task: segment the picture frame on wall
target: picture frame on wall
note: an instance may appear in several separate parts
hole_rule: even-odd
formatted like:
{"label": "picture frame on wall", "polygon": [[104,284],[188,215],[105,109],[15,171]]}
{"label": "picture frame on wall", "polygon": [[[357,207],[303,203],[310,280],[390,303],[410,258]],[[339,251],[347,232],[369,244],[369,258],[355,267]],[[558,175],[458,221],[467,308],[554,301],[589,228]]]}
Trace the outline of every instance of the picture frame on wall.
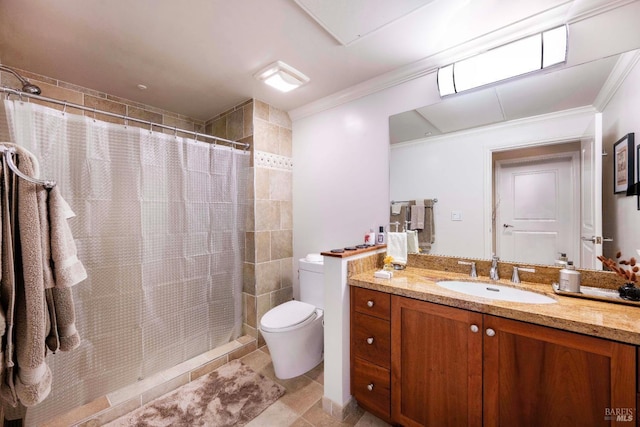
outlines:
{"label": "picture frame on wall", "polygon": [[637,199],[637,210],[640,210],[640,142],[639,140],[637,144],[636,142],[636,173],[635,188],[635,192]]}
{"label": "picture frame on wall", "polygon": [[634,166],[634,152],[635,148],[634,139],[634,133],[629,133],[614,143],[613,148],[613,152],[614,193],[617,194],[623,193],[630,196],[629,191],[634,189],[635,185],[634,177],[637,176]]}

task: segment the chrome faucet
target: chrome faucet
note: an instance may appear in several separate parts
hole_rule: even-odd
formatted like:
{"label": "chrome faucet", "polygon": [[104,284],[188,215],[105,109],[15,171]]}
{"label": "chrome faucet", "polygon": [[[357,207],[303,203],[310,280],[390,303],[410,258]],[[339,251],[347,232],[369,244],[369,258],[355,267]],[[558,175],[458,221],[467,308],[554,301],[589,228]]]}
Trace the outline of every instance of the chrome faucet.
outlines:
{"label": "chrome faucet", "polygon": [[519,276],[519,271],[523,271],[532,273],[536,273],[534,268],[527,268],[514,266],[511,281],[514,283],[519,283],[521,282]]}
{"label": "chrome faucet", "polygon": [[470,262],[464,261],[458,261],[458,264],[463,265],[469,265],[471,266],[470,277],[474,277],[473,278],[477,277],[476,263],[471,261]]}
{"label": "chrome faucet", "polygon": [[499,280],[498,264],[499,258],[498,256],[494,255],[492,258],[492,263],[489,274],[491,280]]}

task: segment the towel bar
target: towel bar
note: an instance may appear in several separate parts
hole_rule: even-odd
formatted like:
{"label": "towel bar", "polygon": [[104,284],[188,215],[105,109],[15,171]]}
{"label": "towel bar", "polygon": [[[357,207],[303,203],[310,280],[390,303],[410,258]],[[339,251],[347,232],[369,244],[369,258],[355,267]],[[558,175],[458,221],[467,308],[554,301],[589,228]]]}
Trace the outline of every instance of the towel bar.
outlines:
{"label": "towel bar", "polygon": [[4,157],[7,164],[12,171],[19,177],[27,181],[35,184],[42,185],[48,189],[55,188],[56,182],[52,180],[42,180],[31,177],[21,172],[18,168],[13,161],[12,155],[16,153],[15,148],[3,146],[0,146],[0,152],[4,153]]}

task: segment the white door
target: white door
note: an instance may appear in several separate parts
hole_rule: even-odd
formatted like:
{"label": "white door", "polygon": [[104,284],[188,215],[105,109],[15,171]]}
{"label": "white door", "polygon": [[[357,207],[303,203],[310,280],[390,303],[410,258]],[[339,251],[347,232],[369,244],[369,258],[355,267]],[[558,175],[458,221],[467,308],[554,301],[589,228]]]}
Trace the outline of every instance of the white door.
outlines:
{"label": "white door", "polygon": [[566,253],[570,260],[578,259],[579,253],[579,160],[578,152],[541,157],[497,162],[496,167],[496,253],[503,260],[525,263],[552,264],[560,252]]}
{"label": "white door", "polygon": [[594,119],[587,128],[581,140],[581,198],[582,202],[581,235],[580,267],[601,270],[603,265],[596,257],[602,255],[602,126],[602,113],[596,113]]}

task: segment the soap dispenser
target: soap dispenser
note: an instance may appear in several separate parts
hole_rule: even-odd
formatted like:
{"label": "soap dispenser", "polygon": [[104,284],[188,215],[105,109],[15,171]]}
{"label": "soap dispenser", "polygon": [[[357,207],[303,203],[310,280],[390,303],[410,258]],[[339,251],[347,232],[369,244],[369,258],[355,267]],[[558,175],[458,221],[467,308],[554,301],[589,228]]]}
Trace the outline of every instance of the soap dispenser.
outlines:
{"label": "soap dispenser", "polygon": [[580,289],[581,273],[578,271],[576,271],[572,261],[567,261],[566,267],[560,270],[559,285],[559,290],[568,292],[572,292],[579,293]]}
{"label": "soap dispenser", "polygon": [[555,265],[559,267],[565,268],[567,265],[568,259],[566,253],[560,253],[560,257],[555,261]]}

